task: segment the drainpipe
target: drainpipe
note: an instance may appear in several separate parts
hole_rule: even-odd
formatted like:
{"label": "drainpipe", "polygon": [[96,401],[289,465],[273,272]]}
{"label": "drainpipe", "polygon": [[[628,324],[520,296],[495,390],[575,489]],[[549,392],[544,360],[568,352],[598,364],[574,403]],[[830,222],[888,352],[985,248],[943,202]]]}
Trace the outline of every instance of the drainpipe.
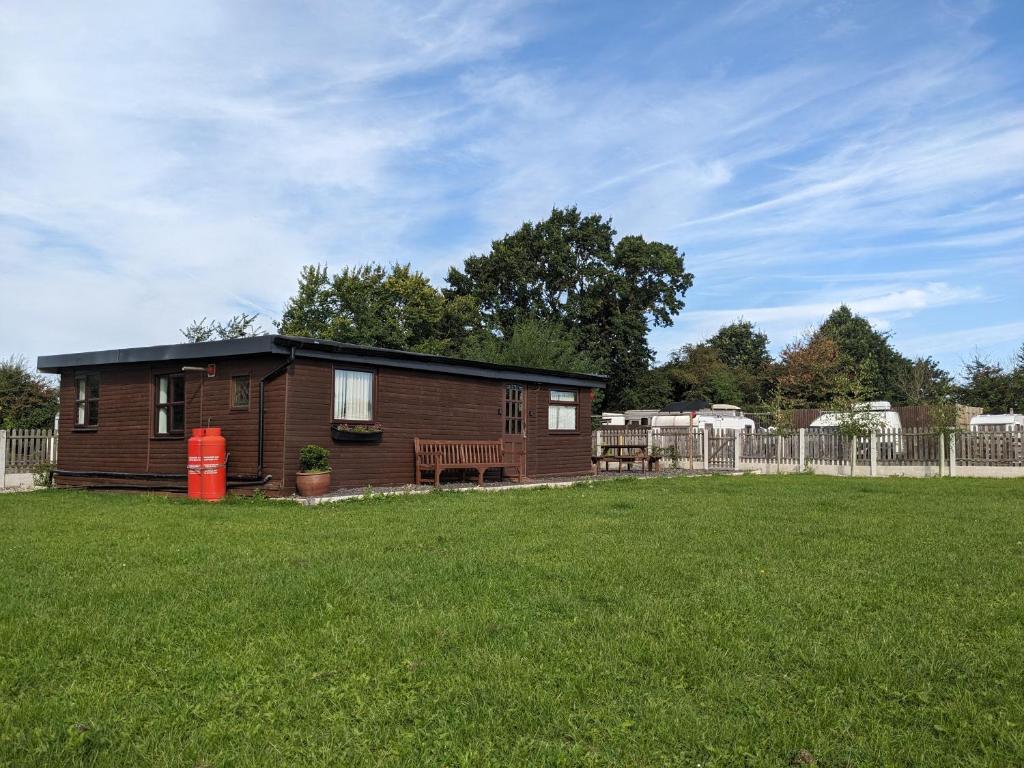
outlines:
{"label": "drainpipe", "polygon": [[260,379],[259,386],[258,444],[258,459],[257,476],[262,476],[264,465],[264,453],[265,439],[264,435],[265,425],[265,385],[287,371],[294,361],[295,357],[295,347],[292,347],[289,358],[284,364],[268,373]]}

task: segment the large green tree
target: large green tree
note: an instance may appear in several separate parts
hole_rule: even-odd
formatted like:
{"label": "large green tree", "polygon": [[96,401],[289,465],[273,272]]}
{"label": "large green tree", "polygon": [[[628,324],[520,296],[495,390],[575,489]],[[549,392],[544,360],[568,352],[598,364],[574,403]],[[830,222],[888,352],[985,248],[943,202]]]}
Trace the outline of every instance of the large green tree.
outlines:
{"label": "large green tree", "polygon": [[714,402],[738,404],[749,409],[760,409],[768,400],[774,385],[773,376],[774,362],[768,348],[768,337],[748,321],[741,320],[722,327],[710,338],[697,344],[687,345],[678,350],[664,369],[670,381],[673,399],[702,399]]}
{"label": "large green tree", "polygon": [[518,230],[493,243],[489,253],[468,257],[461,270],[454,267],[449,270],[447,296],[451,298],[467,297],[475,300],[485,321],[498,333],[507,334],[519,323],[531,319],[561,323],[610,379],[605,402],[610,409],[649,406],[655,381],[650,369],[653,353],[647,340],[651,325],[668,326],[684,305],[683,299],[694,278],[685,270],[683,257],[673,245],[646,241],[642,236],[627,236],[617,240],[611,221],[596,214],[583,216],[577,208],[553,209],[550,216],[541,222],[523,224]]}
{"label": "large green tree", "polygon": [[805,408],[816,407],[833,402],[844,396],[848,389],[852,376],[844,362],[836,342],[828,336],[815,333],[810,333],[788,345],[783,351],[778,378],[779,393],[783,404],[787,407]]}
{"label": "large green tree", "polygon": [[744,407],[750,407],[735,370],[724,363],[718,353],[704,343],[685,346],[673,353],[672,360],[663,367],[671,385],[671,399],[676,400],[687,400],[698,399],[716,403],[730,403],[739,404]]}
{"label": "large green tree", "polygon": [[1010,375],[1010,393],[1011,405],[1018,412],[1024,412],[1024,345],[1023,343],[1015,355],[1013,363],[1014,365]]}
{"label": "large green tree", "polygon": [[842,305],[831,313],[815,333],[816,337],[828,338],[835,343],[839,356],[839,362],[847,378],[861,377],[866,398],[882,397],[898,404],[906,404],[904,383],[907,379],[912,362],[893,348],[889,334],[875,330],[867,319],[853,313],[849,307]]}
{"label": "large green tree", "polygon": [[960,401],[966,405],[983,407],[987,413],[1004,413],[1014,406],[1013,374],[1007,371],[999,364],[976,354],[964,367],[963,382],[959,391]]}
{"label": "large green tree", "polygon": [[704,343],[717,352],[720,359],[727,365],[754,373],[762,373],[772,365],[773,360],[768,348],[768,335],[760,331],[751,322],[740,319],[733,323],[724,326]]}
{"label": "large green tree", "polygon": [[179,331],[188,343],[197,343],[215,340],[222,340],[242,338],[257,336],[263,333],[262,328],[256,324],[259,317],[257,313],[243,313],[230,317],[225,323],[204,318],[191,323]]}
{"label": "large green tree", "polygon": [[326,266],[314,265],[302,269],[297,292],[288,302],[278,326],[281,333],[436,354],[456,354],[467,336],[479,328],[480,322],[473,298],[466,296],[446,296],[432,285],[427,277],[407,264],[394,264],[387,268],[376,264],[344,269],[331,277]]}
{"label": "large green tree", "polygon": [[581,351],[579,342],[561,323],[533,318],[517,322],[507,334],[498,334],[486,331],[477,333],[468,338],[462,349],[462,356],[468,359],[504,365],[587,373],[596,371],[597,365],[585,351]]}
{"label": "large green tree", "polygon": [[53,427],[54,419],[59,407],[57,388],[46,378],[34,372],[22,357],[13,357],[0,361],[0,429],[45,429]]}
{"label": "large green tree", "polygon": [[930,357],[918,357],[907,367],[901,380],[900,395],[897,399],[912,405],[931,404],[941,402],[955,390],[952,378],[937,362]]}

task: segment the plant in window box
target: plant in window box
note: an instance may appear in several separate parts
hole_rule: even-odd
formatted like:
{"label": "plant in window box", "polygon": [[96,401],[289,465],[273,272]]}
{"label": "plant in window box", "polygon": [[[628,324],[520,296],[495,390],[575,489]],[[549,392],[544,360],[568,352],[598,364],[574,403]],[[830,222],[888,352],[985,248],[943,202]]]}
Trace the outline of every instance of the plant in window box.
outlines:
{"label": "plant in window box", "polygon": [[299,495],[304,496],[316,496],[325,494],[330,486],[330,478],[329,451],[321,446],[310,444],[300,449],[299,456],[299,471],[296,476],[296,484]]}
{"label": "plant in window box", "polygon": [[377,422],[371,422],[351,423],[341,422],[332,425],[332,438],[337,442],[350,442],[373,443],[380,442],[383,434],[383,425]]}

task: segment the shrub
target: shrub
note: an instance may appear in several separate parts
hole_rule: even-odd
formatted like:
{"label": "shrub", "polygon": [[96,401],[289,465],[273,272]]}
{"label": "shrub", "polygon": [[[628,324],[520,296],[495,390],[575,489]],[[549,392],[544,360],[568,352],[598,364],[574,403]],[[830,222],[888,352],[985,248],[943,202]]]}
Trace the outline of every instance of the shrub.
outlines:
{"label": "shrub", "polygon": [[48,378],[34,373],[24,358],[12,357],[5,360],[0,360],[0,429],[48,429],[53,427],[54,417],[58,410],[58,390]]}
{"label": "shrub", "polygon": [[33,467],[32,473],[34,485],[38,487],[51,487],[53,475],[54,465],[49,462],[41,462]]}
{"label": "shrub", "polygon": [[329,456],[329,451],[321,446],[313,444],[310,444],[300,449],[299,462],[301,472],[329,472],[331,468],[328,462]]}

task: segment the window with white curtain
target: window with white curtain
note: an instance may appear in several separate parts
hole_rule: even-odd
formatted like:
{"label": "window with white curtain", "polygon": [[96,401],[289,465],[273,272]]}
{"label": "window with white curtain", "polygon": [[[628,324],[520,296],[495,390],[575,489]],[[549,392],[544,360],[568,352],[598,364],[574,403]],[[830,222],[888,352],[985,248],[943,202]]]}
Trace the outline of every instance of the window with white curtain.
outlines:
{"label": "window with white curtain", "polygon": [[551,390],[548,411],[548,430],[553,431],[575,431],[577,427],[577,392],[570,390]]}
{"label": "window with white curtain", "polygon": [[334,385],[334,419],[341,421],[371,421],[373,417],[373,373],[366,371],[336,369]]}

